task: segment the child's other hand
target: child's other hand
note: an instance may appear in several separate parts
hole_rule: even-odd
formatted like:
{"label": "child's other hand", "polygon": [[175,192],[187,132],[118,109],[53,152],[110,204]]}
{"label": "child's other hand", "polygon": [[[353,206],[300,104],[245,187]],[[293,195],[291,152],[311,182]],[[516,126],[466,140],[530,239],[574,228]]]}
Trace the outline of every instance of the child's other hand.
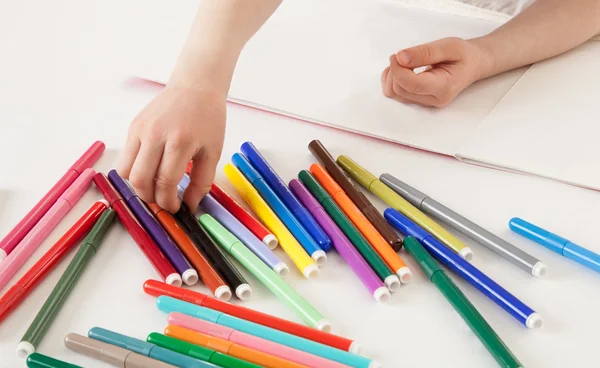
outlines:
{"label": "child's other hand", "polygon": [[[403,50],[390,57],[390,66],[383,71],[381,81],[384,95],[400,102],[435,107],[446,107],[462,91],[481,77],[483,68],[487,62],[484,58],[485,54],[479,46],[472,42],[457,38],[447,38]],[[426,67],[425,71],[417,74],[412,70],[422,67]]]}
{"label": "child's other hand", "polygon": [[194,160],[193,170],[190,176],[191,182],[184,195],[184,201],[191,208],[196,208],[204,195],[209,191],[221,153],[224,139],[226,108],[224,96],[183,87],[167,86],[158,96],[153,99],[133,121],[130,126],[124,154],[118,167],[118,173],[129,180],[139,197],[148,203],[156,203],[164,209],[173,212],[179,210],[178,184],[183,176],[189,160]]}

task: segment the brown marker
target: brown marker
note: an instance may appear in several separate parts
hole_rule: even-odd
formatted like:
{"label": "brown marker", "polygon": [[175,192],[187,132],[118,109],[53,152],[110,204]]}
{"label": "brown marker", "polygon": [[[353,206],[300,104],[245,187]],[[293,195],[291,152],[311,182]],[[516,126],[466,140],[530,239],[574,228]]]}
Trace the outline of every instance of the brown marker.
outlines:
{"label": "brown marker", "polygon": [[71,333],[65,336],[64,343],[66,347],[80,354],[99,360],[116,367],[125,368],[176,368],[175,366],[135,353],[129,350],[112,345],[93,339],[82,336],[78,334]]}
{"label": "brown marker", "polygon": [[314,140],[309,143],[308,148],[316,158],[320,161],[331,176],[340,186],[352,201],[372,224],[386,241],[395,251],[399,251],[402,247],[403,243],[402,239],[395,233],[385,219],[362,192],[350,179],[319,140]]}

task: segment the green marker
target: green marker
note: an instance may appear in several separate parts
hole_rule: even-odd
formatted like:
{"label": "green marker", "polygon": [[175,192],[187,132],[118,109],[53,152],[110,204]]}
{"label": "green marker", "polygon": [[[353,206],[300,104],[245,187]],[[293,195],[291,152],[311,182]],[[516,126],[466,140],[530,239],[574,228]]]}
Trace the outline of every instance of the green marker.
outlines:
{"label": "green marker", "polygon": [[384,283],[390,291],[395,291],[400,285],[399,279],[381,257],[373,248],[351,221],[335,202],[329,194],[307,170],[302,170],[298,175],[299,179],[313,195],[337,225]]}
{"label": "green marker", "polygon": [[96,253],[98,248],[101,244],[105,234],[115,219],[115,212],[111,209],[107,209],[102,214],[92,229],[84,239],[78,251],[33,321],[23,337],[17,347],[17,354],[24,358],[35,352],[35,348],[40,342],[71,292],[91,259]]}
{"label": "green marker", "polygon": [[211,349],[167,336],[157,333],[152,333],[147,336],[147,342],[151,343],[169,350],[200,360],[214,364],[217,366],[225,368],[261,368],[261,366],[221,353]]}
{"label": "green marker", "polygon": [[210,235],[215,239],[217,243],[239,262],[258,279],[274,294],[293,310],[309,325],[320,330],[329,331],[330,325],[323,315],[319,312],[301,296],[274,271],[269,267],[252,252],[235,236],[209,214],[204,213],[200,215],[199,220],[201,224]]}
{"label": "green marker", "polygon": [[421,269],[429,278],[440,291],[477,336],[501,367],[510,368],[520,368],[522,365],[483,317],[460,290],[453,282],[446,273],[425,249],[416,238],[410,237],[404,238],[404,246],[407,251],[418,263]]}
{"label": "green marker", "polygon": [[31,353],[27,358],[27,367],[32,368],[82,368],[82,367],[62,361],[53,358],[48,356],[37,353]]}

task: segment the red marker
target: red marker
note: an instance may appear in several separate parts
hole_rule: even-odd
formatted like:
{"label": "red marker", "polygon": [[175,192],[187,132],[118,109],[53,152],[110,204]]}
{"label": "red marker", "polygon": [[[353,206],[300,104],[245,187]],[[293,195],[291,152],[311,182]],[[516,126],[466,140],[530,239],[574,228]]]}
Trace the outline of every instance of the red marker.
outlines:
{"label": "red marker", "polygon": [[105,146],[103,142],[97,141],[79,158],[59,180],[44,196],[25,216],[0,242],[0,262],[17,247],[23,239],[40,220],[45,215],[58,199],[71,185],[85,169],[91,168],[103,153]]}
{"label": "red marker", "polygon": [[18,306],[21,302],[35,287],[74,246],[78,244],[94,225],[100,216],[108,207],[108,203],[104,200],[101,200],[94,203],[54,245],[29,269],[27,273],[0,298],[0,322],[12,311]]}
{"label": "red marker", "polygon": [[136,219],[125,203],[123,198],[114,188],[105,175],[101,173],[97,173],[93,179],[96,186],[116,213],[120,221],[162,278],[169,284],[179,286],[183,283],[181,277],[176,271],[157,245]]}
{"label": "red marker", "polygon": [[155,297],[164,295],[207,308],[215,310],[252,322],[307,339],[339,349],[353,353],[358,354],[360,349],[357,343],[349,339],[328,333],[269,315],[250,309],[235,305],[215,299],[205,294],[186,289],[175,287],[153,280],[147,280],[143,286],[145,293]]}
{"label": "red marker", "polygon": [[224,207],[232,214],[247,228],[266,245],[271,249],[276,248],[278,243],[277,238],[271,233],[265,227],[231,196],[215,183],[213,183],[211,187],[210,194]]}

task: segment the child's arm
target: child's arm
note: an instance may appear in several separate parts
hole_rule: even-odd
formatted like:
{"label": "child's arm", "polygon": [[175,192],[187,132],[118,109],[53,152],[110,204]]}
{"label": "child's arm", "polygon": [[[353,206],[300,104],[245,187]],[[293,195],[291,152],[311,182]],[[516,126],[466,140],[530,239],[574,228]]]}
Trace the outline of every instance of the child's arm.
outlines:
{"label": "child's arm", "polygon": [[[455,38],[444,39],[402,50],[390,58],[390,66],[382,73],[382,85],[385,95],[402,102],[441,107],[446,106],[463,90],[475,81],[555,56],[578,46],[600,32],[600,0],[538,0],[516,17],[488,35],[467,41]],[[430,70],[417,75],[411,70],[423,66],[431,66]]]}
{"label": "child's arm", "polygon": [[190,160],[194,161],[190,184],[184,195],[184,200],[190,208],[196,208],[202,197],[209,191],[221,153],[225,129],[225,102],[236,63],[244,45],[275,11],[282,0],[203,0],[187,40],[165,89],[149,103],[130,125],[125,151],[118,168],[119,174],[128,179],[140,197],[148,203],[156,203],[163,208],[173,212],[178,210],[177,186]]}

